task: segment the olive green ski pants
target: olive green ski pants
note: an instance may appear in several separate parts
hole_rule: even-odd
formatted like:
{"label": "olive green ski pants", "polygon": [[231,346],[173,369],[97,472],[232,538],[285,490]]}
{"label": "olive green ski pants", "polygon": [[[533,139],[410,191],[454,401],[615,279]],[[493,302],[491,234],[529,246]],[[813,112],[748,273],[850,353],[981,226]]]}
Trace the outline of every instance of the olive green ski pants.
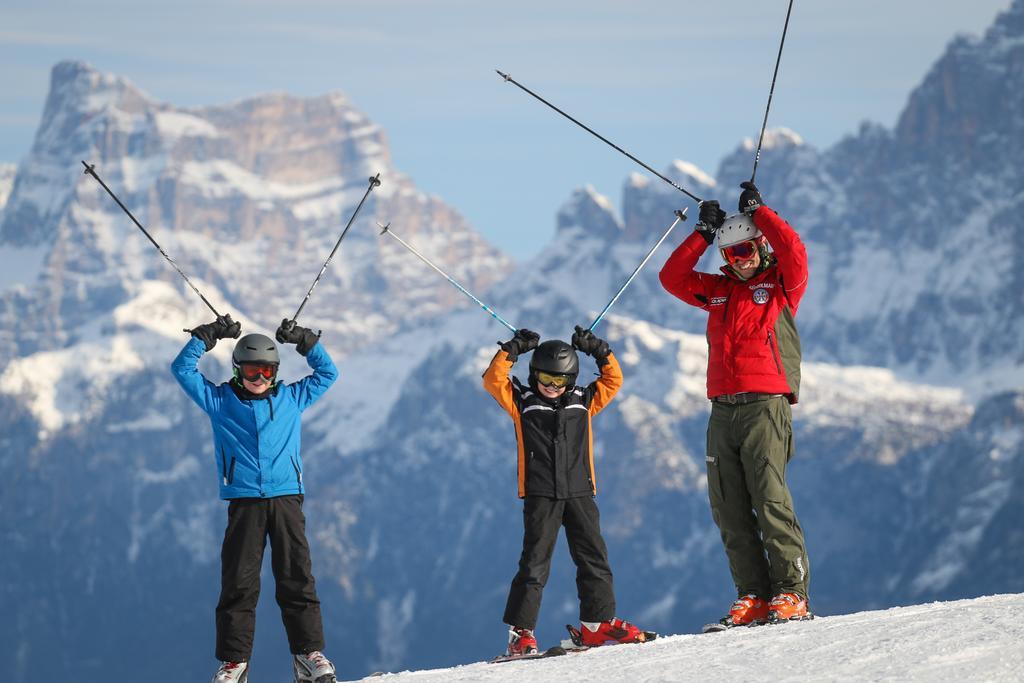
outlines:
{"label": "olive green ski pants", "polygon": [[780,593],[791,592],[808,597],[809,567],[802,530],[796,516],[791,495],[785,480],[786,466],[793,452],[792,415],[787,398],[778,396],[743,404],[713,403],[708,427],[706,456],[709,497],[713,519],[719,528],[738,595],[755,594],[767,600]]}

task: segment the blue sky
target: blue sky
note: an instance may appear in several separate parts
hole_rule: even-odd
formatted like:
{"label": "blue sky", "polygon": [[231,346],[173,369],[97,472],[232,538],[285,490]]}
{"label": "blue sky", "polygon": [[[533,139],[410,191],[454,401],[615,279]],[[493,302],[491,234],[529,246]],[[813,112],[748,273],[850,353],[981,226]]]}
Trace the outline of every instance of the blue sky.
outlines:
{"label": "blue sky", "polygon": [[[498,67],[660,170],[679,157],[715,173],[719,160],[745,137],[757,138],[788,0],[621,1],[488,3],[459,0],[343,2],[180,1],[160,4],[123,0],[72,2],[5,0],[0,8],[0,160],[16,162],[27,153],[43,106],[51,66],[61,59],[79,59],[126,77],[157,99],[184,106],[224,103],[271,90],[311,96],[339,90],[388,131],[395,166],[463,212],[488,239],[518,259],[525,259],[541,250],[552,234],[555,212],[575,187],[591,183],[618,206],[623,179],[637,167],[496,76]],[[868,119],[891,127],[910,92],[956,33],[981,33],[1011,0],[931,0],[796,0],[768,125],[791,127],[814,146],[827,147]]]}

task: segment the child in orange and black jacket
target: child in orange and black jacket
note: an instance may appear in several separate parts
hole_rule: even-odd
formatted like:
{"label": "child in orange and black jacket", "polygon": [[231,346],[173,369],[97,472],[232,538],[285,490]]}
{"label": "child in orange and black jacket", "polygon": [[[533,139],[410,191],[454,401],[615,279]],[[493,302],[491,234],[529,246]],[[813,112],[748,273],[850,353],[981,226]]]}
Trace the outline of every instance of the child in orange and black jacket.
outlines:
{"label": "child in orange and black jacket", "polygon": [[[615,617],[616,608],[612,575],[601,531],[596,497],[591,419],[612,401],[622,384],[621,369],[607,343],[577,325],[571,345],[557,339],[538,344],[540,335],[522,328],[497,352],[483,376],[484,388],[513,419],[517,436],[519,497],[524,499],[524,542],[518,572],[512,582],[503,619],[510,627],[507,656],[519,656],[538,652],[534,630],[558,532],[564,525],[571,556],[576,565],[581,624],[579,638],[588,647],[609,642],[642,642],[655,636]],[[580,368],[575,348],[595,358],[601,377],[584,388],[574,385]],[[508,374],[520,355],[533,350],[527,387]]]}

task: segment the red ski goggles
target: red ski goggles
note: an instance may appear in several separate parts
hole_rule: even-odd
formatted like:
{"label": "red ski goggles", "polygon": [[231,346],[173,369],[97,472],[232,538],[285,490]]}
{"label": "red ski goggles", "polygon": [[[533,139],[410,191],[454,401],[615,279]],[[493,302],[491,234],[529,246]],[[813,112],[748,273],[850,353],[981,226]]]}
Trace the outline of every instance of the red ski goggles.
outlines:
{"label": "red ski goggles", "polygon": [[569,383],[571,379],[570,375],[546,373],[548,372],[538,370],[536,373],[537,381],[544,386],[552,388],[559,388],[566,387]]}
{"label": "red ski goggles", "polygon": [[239,373],[242,379],[252,382],[256,382],[260,377],[271,382],[275,377],[279,366],[272,364],[263,364],[245,363],[238,366]]}
{"label": "red ski goggles", "polygon": [[759,250],[759,241],[755,239],[745,241],[719,249],[723,259],[730,264],[738,262],[752,260]]}

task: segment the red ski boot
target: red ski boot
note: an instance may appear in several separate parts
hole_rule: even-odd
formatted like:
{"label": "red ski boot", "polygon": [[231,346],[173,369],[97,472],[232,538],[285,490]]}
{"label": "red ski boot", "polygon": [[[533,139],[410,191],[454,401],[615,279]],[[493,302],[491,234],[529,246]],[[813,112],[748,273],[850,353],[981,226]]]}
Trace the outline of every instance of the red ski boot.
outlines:
{"label": "red ski boot", "polygon": [[509,640],[506,653],[506,656],[513,657],[517,656],[537,654],[538,650],[537,642],[533,632],[531,629],[515,627],[511,627],[509,631]]}
{"label": "red ski boot", "polygon": [[782,593],[772,598],[767,616],[767,620],[772,623],[810,619],[814,616],[807,610],[807,600],[794,593]]}
{"label": "red ski boot", "polygon": [[611,620],[598,623],[596,629],[592,630],[586,623],[582,624],[579,630],[574,633],[575,629],[569,627],[570,633],[576,642],[576,634],[579,633],[579,644],[585,647],[594,647],[603,645],[608,642],[619,643],[641,643],[649,641],[657,637],[655,633],[642,631],[633,624],[617,618],[612,618]]}
{"label": "red ski boot", "polygon": [[727,627],[744,626],[755,624],[764,624],[769,618],[769,604],[755,594],[747,594],[737,599],[732,605],[728,614],[719,621]]}

